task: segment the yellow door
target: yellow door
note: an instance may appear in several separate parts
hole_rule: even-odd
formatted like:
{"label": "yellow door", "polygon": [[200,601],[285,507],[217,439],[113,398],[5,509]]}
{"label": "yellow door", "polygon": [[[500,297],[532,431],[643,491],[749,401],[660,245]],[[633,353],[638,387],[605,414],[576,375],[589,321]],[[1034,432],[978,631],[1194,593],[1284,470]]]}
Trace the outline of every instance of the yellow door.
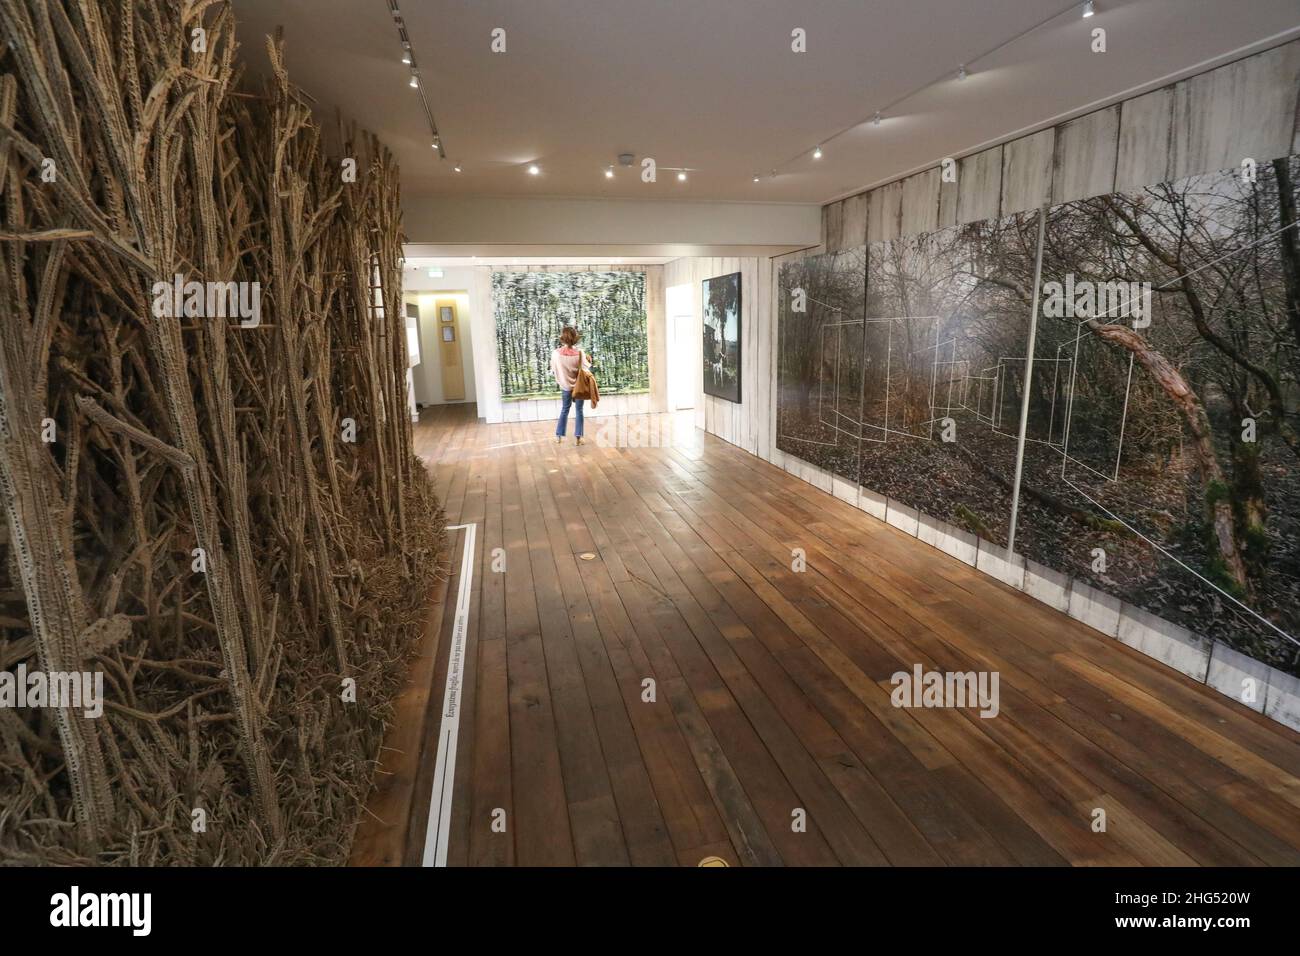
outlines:
{"label": "yellow door", "polygon": [[465,396],[465,386],[458,314],[455,299],[441,298],[436,301],[437,323],[443,397],[443,401],[462,401]]}

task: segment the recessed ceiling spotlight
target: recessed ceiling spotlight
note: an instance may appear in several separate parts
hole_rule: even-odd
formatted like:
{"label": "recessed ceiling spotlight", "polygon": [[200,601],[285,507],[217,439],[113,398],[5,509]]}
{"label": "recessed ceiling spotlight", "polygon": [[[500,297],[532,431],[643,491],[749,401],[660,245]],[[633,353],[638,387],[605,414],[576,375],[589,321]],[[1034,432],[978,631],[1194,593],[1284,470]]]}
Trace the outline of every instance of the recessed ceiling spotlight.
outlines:
{"label": "recessed ceiling spotlight", "polygon": [[605,178],[609,179],[614,178],[614,170],[611,164],[605,171],[604,174]]}
{"label": "recessed ceiling spotlight", "polygon": [[530,164],[528,167],[528,173],[535,176],[540,174],[540,167],[536,164]]}
{"label": "recessed ceiling spotlight", "polygon": [[821,147],[817,146],[814,150],[812,155],[813,159],[818,159],[822,158],[823,153]]}
{"label": "recessed ceiling spotlight", "polygon": [[967,78],[968,74],[967,70],[964,64],[960,64],[957,76],[958,80],[964,80]]}
{"label": "recessed ceiling spotlight", "polygon": [[1083,7],[1082,14],[1082,18],[1088,18],[1094,15],[1096,11],[1095,10],[1094,0],[1087,0]]}
{"label": "recessed ceiling spotlight", "polygon": [[680,181],[687,181],[687,175],[685,171],[679,171],[676,178]]}

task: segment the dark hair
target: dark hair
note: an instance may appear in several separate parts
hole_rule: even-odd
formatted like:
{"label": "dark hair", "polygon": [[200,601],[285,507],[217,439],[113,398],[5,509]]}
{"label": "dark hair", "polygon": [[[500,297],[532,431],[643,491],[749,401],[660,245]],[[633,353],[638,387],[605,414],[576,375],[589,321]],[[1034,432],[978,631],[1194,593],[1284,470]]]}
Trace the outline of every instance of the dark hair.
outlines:
{"label": "dark hair", "polygon": [[576,328],[572,326],[565,326],[560,333],[560,341],[563,346],[571,347],[578,342],[580,335]]}

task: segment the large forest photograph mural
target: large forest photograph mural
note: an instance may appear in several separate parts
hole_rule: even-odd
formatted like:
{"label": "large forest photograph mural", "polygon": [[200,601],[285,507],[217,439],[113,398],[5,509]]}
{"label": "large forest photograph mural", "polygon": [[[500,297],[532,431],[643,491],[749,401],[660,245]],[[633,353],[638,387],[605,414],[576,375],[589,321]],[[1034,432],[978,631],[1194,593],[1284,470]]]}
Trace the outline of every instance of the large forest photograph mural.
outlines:
{"label": "large forest photograph mural", "polygon": [[[842,338],[844,315],[832,288],[853,284],[835,266],[844,253],[786,264],[780,276],[778,448],[983,538],[1189,629],[1292,673],[1300,672],[1300,252],[1296,212],[1300,157],[1050,207],[1042,215],[1042,267],[1031,363],[1029,359],[1040,223],[1038,211],[867,246],[865,305],[857,338]],[[1017,456],[1024,445],[1018,512],[1012,516]]]}
{"label": "large forest photograph mural", "polygon": [[702,283],[702,323],[703,389],[705,393],[736,403],[741,402],[741,273],[737,273],[705,279]]}
{"label": "large forest photograph mural", "polygon": [[[1300,373],[1300,254],[1297,250],[1296,183],[1300,157],[1260,164],[1251,175],[1229,170],[1049,209],[1043,255],[1044,308],[1035,349],[1035,385],[1044,362],[1058,365],[1069,380],[1063,393],[1066,424],[1046,443],[1026,443],[1025,483],[1047,493],[1024,501],[1017,549],[1046,564],[1061,568],[1196,632],[1219,638],[1265,662],[1296,671],[1300,615],[1300,442],[1297,438]],[[1045,436],[1054,410],[1039,387],[1031,388],[1030,435]]]}
{"label": "large forest photograph mural", "polygon": [[646,306],[646,275],[639,271],[585,272],[493,272],[492,283],[497,355],[502,399],[555,398],[557,391],[551,369],[551,355],[566,324],[577,327],[582,337],[579,346],[591,357],[602,395],[648,391],[650,387]]}

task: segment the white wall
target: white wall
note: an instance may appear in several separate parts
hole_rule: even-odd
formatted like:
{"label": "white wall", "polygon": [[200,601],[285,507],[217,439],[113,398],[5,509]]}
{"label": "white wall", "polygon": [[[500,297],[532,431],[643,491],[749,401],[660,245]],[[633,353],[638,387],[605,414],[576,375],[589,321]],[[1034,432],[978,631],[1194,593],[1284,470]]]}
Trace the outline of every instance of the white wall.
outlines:
{"label": "white wall", "polygon": [[771,357],[772,302],[771,259],[764,257],[693,257],[674,260],[663,266],[665,287],[685,285],[690,289],[690,299],[697,335],[702,327],[702,283],[704,279],[741,272],[741,403],[734,403],[704,393],[700,342],[686,352],[676,347],[670,361],[689,361],[695,365],[692,376],[696,389],[695,419],[698,426],[759,456],[766,439],[768,419],[766,412],[773,380]]}
{"label": "white wall", "polygon": [[669,285],[665,279],[665,300],[667,407],[669,411],[692,408],[699,399],[695,380],[702,362],[701,353],[702,342],[701,319],[696,308],[692,283]]}
{"label": "white wall", "polygon": [[[433,292],[404,292],[403,298],[404,304],[415,304],[419,311],[419,323],[421,347],[421,363],[413,368],[415,400],[419,405],[455,404],[475,401],[475,380],[473,362],[472,326],[470,320],[469,294],[467,290]],[[444,396],[440,338],[442,325],[437,315],[437,303],[449,301],[454,303],[458,314],[457,333],[460,339],[465,398],[448,401]]]}
{"label": "white wall", "polygon": [[[803,247],[820,241],[821,206],[808,204],[668,201],[589,199],[438,196],[410,201],[403,212],[403,227],[412,244],[520,244],[601,246],[666,244],[772,246],[786,249]],[[417,250],[422,255],[433,253]]]}
{"label": "white wall", "polygon": [[466,267],[443,268],[443,277],[437,278],[429,277],[426,270],[405,270],[403,277],[403,303],[414,302],[420,307],[421,349],[421,364],[413,369],[416,401],[423,405],[447,404],[442,396],[439,335],[438,324],[433,302],[436,297],[432,293],[455,296],[459,313],[458,321],[465,381],[465,402],[475,402],[476,388],[473,305],[469,292],[474,279],[474,269]]}

